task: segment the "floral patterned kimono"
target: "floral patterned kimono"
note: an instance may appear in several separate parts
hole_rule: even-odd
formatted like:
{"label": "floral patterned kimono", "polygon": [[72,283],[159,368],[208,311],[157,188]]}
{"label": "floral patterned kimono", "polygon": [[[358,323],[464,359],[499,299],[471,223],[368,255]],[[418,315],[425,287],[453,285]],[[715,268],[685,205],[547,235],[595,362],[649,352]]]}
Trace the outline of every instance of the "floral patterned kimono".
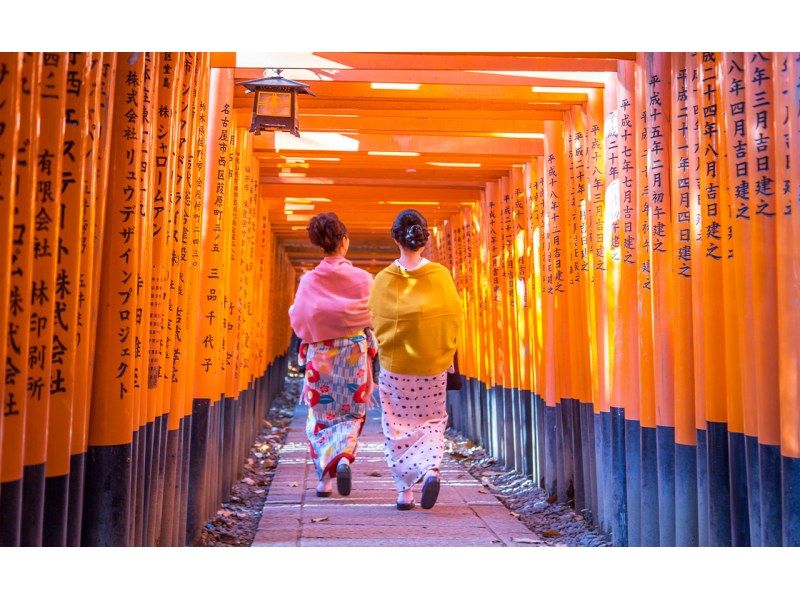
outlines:
{"label": "floral patterned kimono", "polygon": [[302,393],[302,401],[309,407],[306,429],[312,459],[319,479],[326,473],[334,478],[338,461],[345,455],[352,463],[356,455],[358,438],[363,427],[373,391],[372,362],[377,352],[377,343],[371,329],[357,330],[348,337],[314,343],[301,343],[299,351],[299,365],[306,364],[306,373]]}

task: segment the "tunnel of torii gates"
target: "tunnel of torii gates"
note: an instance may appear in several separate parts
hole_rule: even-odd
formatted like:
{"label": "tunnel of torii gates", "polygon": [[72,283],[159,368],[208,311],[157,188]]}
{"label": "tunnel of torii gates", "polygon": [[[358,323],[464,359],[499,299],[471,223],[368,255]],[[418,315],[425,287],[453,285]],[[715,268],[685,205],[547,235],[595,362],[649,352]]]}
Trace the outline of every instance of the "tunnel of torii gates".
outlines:
{"label": "tunnel of torii gates", "polygon": [[[457,348],[464,386],[449,404],[452,425],[490,450],[503,464],[532,477],[554,500],[570,504],[621,545],[799,545],[800,541],[800,130],[800,53],[321,53],[317,54],[141,53],[5,53],[0,55],[0,355],[2,362],[0,536],[4,545],[192,545],[235,481],[272,398],[281,389],[292,339],[287,314],[298,276],[321,257],[304,236],[310,215],[332,209],[350,228],[350,260],[374,274],[397,255],[388,233],[393,216],[406,206],[421,210],[433,230],[427,254],[450,268],[463,302],[466,321]],[[299,98],[300,138],[281,132],[249,133],[252,102],[239,83],[278,65],[315,94]]]}

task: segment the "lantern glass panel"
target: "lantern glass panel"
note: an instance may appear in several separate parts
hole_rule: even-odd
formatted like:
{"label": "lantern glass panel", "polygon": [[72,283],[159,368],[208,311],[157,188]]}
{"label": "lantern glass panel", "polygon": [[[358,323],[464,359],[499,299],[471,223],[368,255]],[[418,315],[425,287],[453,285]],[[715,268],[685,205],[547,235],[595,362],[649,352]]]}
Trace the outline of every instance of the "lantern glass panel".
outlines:
{"label": "lantern glass panel", "polygon": [[258,116],[292,117],[292,94],[279,92],[258,92],[257,108],[256,112]]}

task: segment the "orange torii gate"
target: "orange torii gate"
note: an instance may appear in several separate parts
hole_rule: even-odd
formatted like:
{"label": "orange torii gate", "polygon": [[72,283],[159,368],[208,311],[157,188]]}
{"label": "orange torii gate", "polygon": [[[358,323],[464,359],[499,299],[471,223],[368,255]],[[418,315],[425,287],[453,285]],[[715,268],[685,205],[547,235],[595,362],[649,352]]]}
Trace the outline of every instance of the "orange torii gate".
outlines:
{"label": "orange torii gate", "polygon": [[[218,132],[220,106],[207,100],[211,83],[215,94],[232,94],[232,78],[226,90],[213,77],[209,53],[25,53],[0,55],[0,186],[2,238],[2,353],[4,360],[0,505],[0,542],[4,545],[176,545],[194,541],[195,519],[205,521],[226,494],[273,394],[281,383],[282,358],[289,344],[287,301],[295,280],[285,253],[273,244],[267,213],[259,208],[259,187],[249,135],[231,115],[229,129],[238,131],[238,142],[224,147],[230,170],[221,178],[222,195],[203,193],[208,171],[216,175],[217,163],[206,155],[207,136]],[[236,356],[227,385],[203,383],[204,360],[196,344],[206,312],[201,300],[200,274],[217,251],[225,252],[224,264],[233,264],[214,288],[229,343],[214,348]],[[198,411],[196,397],[208,395],[215,404],[224,397],[238,409]],[[238,253],[235,263],[229,259],[235,227]],[[217,196],[227,207],[235,195],[233,212],[214,205]],[[209,455],[205,460],[190,460],[190,454]],[[211,435],[198,419],[213,424]],[[216,371],[224,371],[224,361],[216,361]],[[219,458],[223,445],[230,458]],[[217,245],[214,234],[227,240]]]}
{"label": "orange torii gate", "polygon": [[[796,545],[800,542],[798,508],[798,352],[797,348],[798,280],[798,136],[797,53],[642,53],[633,61],[622,61],[602,89],[559,121],[544,120],[544,155],[532,158],[524,168],[541,174],[532,178],[528,227],[534,259],[531,278],[520,277],[521,267],[502,269],[502,245],[498,240],[505,178],[487,183],[486,199],[467,212],[487,215],[488,237],[469,215],[450,220],[439,234],[473,246],[468,250],[454,247],[454,255],[481,255],[487,270],[471,269],[483,282],[463,288],[469,321],[471,305],[483,305],[482,287],[498,298],[508,275],[532,291],[533,330],[518,370],[532,369],[534,411],[538,414],[537,450],[522,454],[549,493],[588,512],[618,545]],[[471,435],[505,456],[518,423],[504,403],[506,394],[524,389],[510,362],[506,339],[515,337],[525,302],[510,295],[490,313],[491,327],[468,327],[458,352],[487,356],[498,369],[482,370],[474,360],[464,360],[466,408],[453,401],[453,410],[488,413],[489,431],[467,419],[457,419]],[[587,420],[574,402],[594,404],[594,416]]]}
{"label": "orange torii gate", "polygon": [[[467,322],[459,337],[459,363],[466,383],[449,405],[455,426],[486,446],[503,465],[532,477],[551,497],[582,512],[620,545],[800,545],[800,219],[800,53],[617,53],[609,56],[323,53],[318,56],[351,67],[328,73],[302,105],[301,124],[311,135],[289,140],[277,133],[254,137],[248,130],[250,99],[235,85],[254,69],[234,68],[235,56],[196,52],[0,53],[0,353],[6,374],[0,379],[0,545],[191,545],[240,473],[249,442],[282,382],[291,335],[287,314],[298,272],[310,263],[292,244],[305,242],[305,224],[313,210],[334,209],[349,224],[358,263],[375,272],[389,253],[375,253],[393,215],[405,205],[420,208],[432,225],[431,257],[451,268]],[[510,83],[503,67],[526,73]]]}

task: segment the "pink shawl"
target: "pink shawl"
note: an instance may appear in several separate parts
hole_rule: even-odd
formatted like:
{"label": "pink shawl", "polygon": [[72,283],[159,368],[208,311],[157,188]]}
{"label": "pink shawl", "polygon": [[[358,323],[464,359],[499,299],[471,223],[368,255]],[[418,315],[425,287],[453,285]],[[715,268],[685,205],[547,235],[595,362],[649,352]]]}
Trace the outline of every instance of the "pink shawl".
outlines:
{"label": "pink shawl", "polygon": [[299,282],[293,305],[289,311],[292,328],[300,339],[309,343],[341,338],[358,329],[370,326],[371,318],[367,304],[372,284],[372,276],[364,270],[354,267],[351,262],[340,256],[325,256],[316,268],[303,275]]}

